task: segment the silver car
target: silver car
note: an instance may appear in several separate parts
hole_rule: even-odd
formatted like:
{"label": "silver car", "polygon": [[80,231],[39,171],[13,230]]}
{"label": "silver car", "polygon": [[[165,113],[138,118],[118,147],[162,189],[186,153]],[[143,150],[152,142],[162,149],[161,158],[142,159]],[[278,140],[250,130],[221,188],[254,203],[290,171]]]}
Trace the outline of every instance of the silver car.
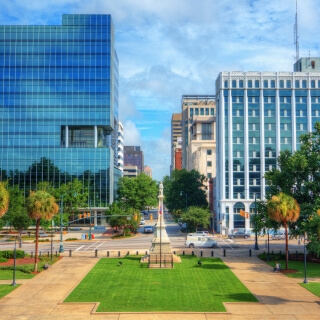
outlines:
{"label": "silver car", "polygon": [[280,240],[285,239],[285,233],[281,232],[277,232],[273,234],[271,238],[273,240]]}

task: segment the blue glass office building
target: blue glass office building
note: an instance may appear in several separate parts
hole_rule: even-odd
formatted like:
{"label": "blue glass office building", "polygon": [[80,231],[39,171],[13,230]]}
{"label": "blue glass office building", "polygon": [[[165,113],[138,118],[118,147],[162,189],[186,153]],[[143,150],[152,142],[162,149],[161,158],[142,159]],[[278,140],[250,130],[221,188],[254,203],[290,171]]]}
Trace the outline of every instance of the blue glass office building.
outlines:
{"label": "blue glass office building", "polygon": [[[218,225],[222,233],[228,233],[240,228],[252,229],[252,221],[251,216],[254,212],[255,206],[255,199],[264,199],[267,186],[264,178],[265,172],[277,167],[277,158],[282,150],[296,151],[300,147],[299,138],[301,134],[313,131],[315,122],[320,121],[320,72],[221,72],[216,81],[217,127],[217,202],[216,206]],[[249,218],[245,218],[240,215],[240,210],[250,213]]]}
{"label": "blue glass office building", "polygon": [[113,201],[114,185],[119,173],[117,167],[118,84],[118,60],[114,44],[114,28],[110,15],[62,15],[62,25],[42,26],[33,25],[27,26],[0,26],[0,164],[2,180],[10,178],[10,184],[19,186],[27,191],[34,188],[39,181],[51,181],[56,187],[75,178],[80,179],[89,190],[93,206],[104,206]]}

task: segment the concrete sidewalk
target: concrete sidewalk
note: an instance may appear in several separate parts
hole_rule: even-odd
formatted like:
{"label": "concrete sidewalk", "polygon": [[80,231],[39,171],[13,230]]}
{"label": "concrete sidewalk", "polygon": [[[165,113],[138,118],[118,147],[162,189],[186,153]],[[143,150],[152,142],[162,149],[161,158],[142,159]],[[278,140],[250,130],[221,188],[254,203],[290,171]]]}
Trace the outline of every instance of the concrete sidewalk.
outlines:
{"label": "concrete sidewalk", "polygon": [[[273,273],[270,267],[256,257],[221,257],[233,272],[258,299],[260,303],[225,303],[227,313],[94,313],[97,305],[93,303],[62,303],[68,295],[90,270],[98,260],[97,258],[83,257],[65,257],[48,269],[32,279],[26,281],[18,288],[0,300],[0,320],[19,319],[51,319],[86,319],[91,318],[96,319],[139,320],[195,320],[234,319],[258,319],[262,320],[273,319],[289,319],[318,320],[320,313],[320,299],[299,285],[296,280],[287,277],[280,273]],[[18,284],[23,282],[17,280]]]}

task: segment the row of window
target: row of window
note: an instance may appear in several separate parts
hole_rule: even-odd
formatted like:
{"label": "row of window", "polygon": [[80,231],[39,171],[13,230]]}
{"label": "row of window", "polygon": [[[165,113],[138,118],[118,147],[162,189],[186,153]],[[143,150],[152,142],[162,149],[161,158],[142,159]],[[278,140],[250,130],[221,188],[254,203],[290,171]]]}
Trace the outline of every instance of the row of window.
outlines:
{"label": "row of window", "polygon": [[[294,87],[297,88],[308,88],[308,81],[304,79],[298,79],[294,81]],[[276,80],[268,80],[266,79],[262,81],[262,87],[265,88],[276,88]],[[238,80],[234,79],[235,80],[231,80],[231,87],[234,88],[244,88],[245,81],[241,79]],[[281,88],[292,88],[292,81],[290,80],[278,80],[278,87]],[[260,88],[260,80],[247,80],[247,88]],[[310,80],[309,88],[320,88],[320,80]],[[228,80],[224,80],[224,88],[229,88],[229,82]]]}
{"label": "row of window", "polygon": [[194,115],[203,115],[201,116],[207,115],[214,116],[215,112],[214,113],[214,108],[190,108],[189,110],[189,114],[191,118]]}
{"label": "row of window", "polygon": [[[264,95],[263,100],[265,104],[275,104],[276,102],[276,97],[272,96],[265,96]],[[232,103],[239,103],[243,104],[244,102],[244,97],[242,96],[232,96]],[[303,97],[297,96],[295,98],[295,102],[299,104],[306,104],[307,102],[307,97]],[[279,98],[279,102],[282,103],[291,103],[292,101],[292,97],[280,96]],[[258,104],[260,102],[260,98],[259,97],[255,97],[249,96],[248,99],[248,103]],[[318,97],[311,97],[311,103],[320,103],[320,98]],[[228,102],[228,97],[225,97],[225,103]]]}

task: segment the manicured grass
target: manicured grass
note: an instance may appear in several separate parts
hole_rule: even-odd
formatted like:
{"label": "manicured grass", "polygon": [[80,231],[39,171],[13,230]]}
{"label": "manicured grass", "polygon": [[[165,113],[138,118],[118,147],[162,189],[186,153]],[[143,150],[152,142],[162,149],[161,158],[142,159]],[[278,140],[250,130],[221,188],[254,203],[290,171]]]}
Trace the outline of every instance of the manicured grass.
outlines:
{"label": "manicured grass", "polygon": [[[293,278],[300,278],[304,279],[304,262],[302,261],[289,261],[288,265],[288,269],[293,269],[298,271],[294,273],[285,273],[286,276]],[[320,278],[320,265],[317,263],[306,262],[306,271],[307,279],[310,278]],[[320,297],[320,282],[310,282],[307,284],[299,284],[317,296]],[[276,261],[278,261],[283,269],[285,268],[285,260],[280,260],[280,259]],[[268,264],[273,267],[275,266],[275,261],[269,261]]]}
{"label": "manicured grass", "polygon": [[[13,279],[13,270],[0,270],[0,280],[9,280]],[[19,271],[16,271],[16,279],[30,279],[34,277],[36,275],[34,274],[30,274]]]}
{"label": "manicured grass", "polygon": [[302,284],[304,283],[300,284],[302,286],[315,295],[319,297],[320,297],[320,283],[312,282],[314,283]]}
{"label": "manicured grass", "polygon": [[[304,278],[304,262],[302,261],[289,261],[288,265],[288,269],[293,269],[298,271],[294,273],[290,273],[286,274],[288,277],[295,278]],[[307,262],[306,265],[307,277],[314,278],[320,278],[320,264],[316,263]],[[286,263],[285,260],[277,260],[280,264],[282,269],[286,269],[285,268]],[[274,261],[271,261],[267,262],[270,266],[274,267],[276,262]]]}
{"label": "manicured grass", "polygon": [[[149,269],[147,264],[140,264],[140,257],[129,257],[121,259],[101,259],[83,280],[67,298],[64,302],[100,302],[97,312],[133,312],[168,311],[221,312],[226,311],[222,302],[256,302],[257,300],[219,258],[198,258],[194,256],[181,256],[182,263],[175,263],[174,269]],[[202,260],[202,267],[198,266],[198,260]],[[123,265],[119,267],[119,261],[122,261]]]}
{"label": "manicured grass", "polygon": [[16,286],[12,286],[8,284],[2,284],[4,285],[0,285],[0,299],[11,292],[12,291],[16,288],[18,287],[18,285]]}

